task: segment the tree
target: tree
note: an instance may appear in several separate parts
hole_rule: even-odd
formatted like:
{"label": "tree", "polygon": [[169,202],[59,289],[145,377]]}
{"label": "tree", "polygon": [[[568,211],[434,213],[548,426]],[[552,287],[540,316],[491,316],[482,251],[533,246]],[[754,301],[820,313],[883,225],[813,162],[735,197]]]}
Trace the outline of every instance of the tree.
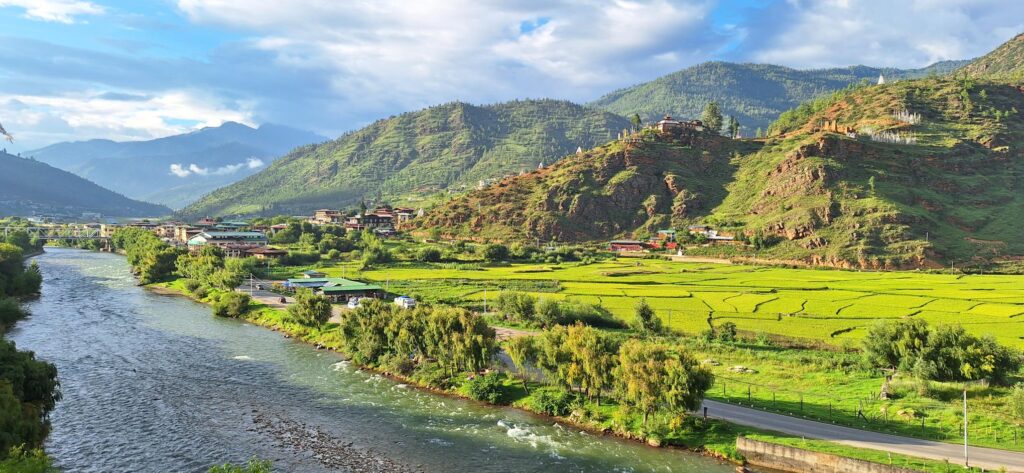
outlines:
{"label": "tree", "polygon": [[643,124],[642,120],[638,113],[635,113],[630,119],[634,129],[638,130],[642,128],[642,124]]}
{"label": "tree", "polygon": [[442,255],[440,250],[436,247],[428,246],[429,247],[424,247],[419,250],[416,256],[416,260],[423,262],[437,262],[441,260]]}
{"label": "tree", "polygon": [[601,392],[611,384],[614,363],[615,347],[609,338],[596,329],[579,323],[568,328],[565,340],[565,349],[570,353],[570,360],[567,371],[570,384],[578,384],[588,398],[595,398],[599,405]]}
{"label": "tree", "polygon": [[730,137],[734,139],[738,137],[739,133],[740,125],[738,121],[734,116],[730,115],[728,122],[728,129]]}
{"label": "tree", "polygon": [[764,135],[763,131],[761,127],[759,127],[756,129],[755,136],[757,138],[762,138]]}
{"label": "tree", "polygon": [[296,291],[295,298],[295,303],[288,307],[288,312],[292,319],[299,323],[310,326],[318,326],[322,325],[328,321],[332,314],[331,304],[325,297],[314,294],[312,290],[304,288],[300,288]]}
{"label": "tree", "polygon": [[1024,383],[1017,383],[1013,388],[1011,392],[1009,403],[1010,414],[1018,425],[1024,425]]}
{"label": "tree", "polygon": [[641,299],[635,306],[635,315],[633,323],[633,328],[639,332],[645,334],[654,334],[662,332],[662,323],[645,299]]}
{"label": "tree", "polygon": [[509,251],[505,245],[497,244],[489,244],[484,248],[483,253],[485,260],[492,262],[504,261],[508,259]]}
{"label": "tree", "polygon": [[716,133],[720,133],[723,125],[723,118],[718,102],[712,101],[705,105],[701,116],[701,120],[705,128]]}
{"label": "tree", "polygon": [[660,409],[679,415],[684,415],[689,410],[697,409],[714,380],[713,374],[701,365],[689,354],[678,349],[672,350],[665,345],[645,342],[631,338],[619,349],[618,364],[615,370],[615,380],[620,399],[626,408],[639,411],[643,414],[643,424],[647,426],[648,416]]}
{"label": "tree", "polygon": [[531,337],[525,336],[509,338],[504,344],[504,350],[508,355],[518,372],[523,385],[524,390],[529,394],[529,389],[527,385],[527,380],[526,369],[527,365],[535,362],[536,355],[536,351]]}
{"label": "tree", "polygon": [[898,369],[906,371],[911,370],[926,346],[930,330],[925,321],[917,318],[906,318],[895,321],[879,321],[872,326],[863,341],[864,354],[872,365],[879,367]]}
{"label": "tree", "polygon": [[537,299],[529,294],[525,293],[509,291],[502,291],[499,295],[496,303],[498,308],[507,320],[521,322],[531,322],[534,320],[535,310],[537,306]]}
{"label": "tree", "polygon": [[221,294],[217,301],[212,305],[213,315],[221,317],[231,317],[236,318],[244,314],[248,311],[249,305],[251,299],[248,294],[241,293],[232,291]]}

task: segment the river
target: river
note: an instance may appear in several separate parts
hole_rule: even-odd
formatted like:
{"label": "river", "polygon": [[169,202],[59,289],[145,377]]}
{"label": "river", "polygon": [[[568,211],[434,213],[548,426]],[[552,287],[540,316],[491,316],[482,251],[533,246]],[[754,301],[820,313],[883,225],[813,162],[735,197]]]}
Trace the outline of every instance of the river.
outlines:
{"label": "river", "polygon": [[207,307],[181,297],[159,295],[136,285],[122,256],[68,249],[51,249],[36,258],[44,277],[42,296],[28,305],[31,315],[8,334],[20,346],[57,365],[63,397],[52,414],[53,428],[46,447],[61,468],[73,472],[203,471],[217,462],[240,462],[254,456],[274,461],[276,471],[304,472],[395,469],[432,472],[573,472],[610,471],[731,472],[732,465],[683,451],[653,448],[623,440],[584,433],[514,409],[492,407],[424,392],[348,366],[339,355],[284,338],[281,334],[238,321],[214,318]]}

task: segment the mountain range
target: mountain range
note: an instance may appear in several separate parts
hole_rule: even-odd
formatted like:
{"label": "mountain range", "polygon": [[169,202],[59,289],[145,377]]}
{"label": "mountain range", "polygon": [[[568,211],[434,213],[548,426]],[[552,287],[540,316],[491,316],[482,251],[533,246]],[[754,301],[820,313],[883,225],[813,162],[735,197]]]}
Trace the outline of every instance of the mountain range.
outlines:
{"label": "mountain range", "polygon": [[954,74],[851,87],[816,99],[782,114],[765,139],[730,140],[708,131],[658,132],[652,129],[575,155],[550,166],[455,198],[433,209],[422,221],[422,227],[468,237],[504,240],[589,241],[618,237],[644,237],[664,228],[710,225],[724,233],[756,241],[754,248],[725,245],[699,250],[726,255],[739,254],[844,267],[877,268],[922,267],[990,261],[1024,253],[1024,236],[1018,229],[1024,213],[1024,108],[1024,37],[1018,37]]}
{"label": "mountain range", "polygon": [[280,156],[298,146],[327,140],[319,135],[279,125],[266,124],[256,128],[233,122],[227,122],[219,126],[203,128],[193,132],[145,141],[118,142],[100,139],[76,142],[63,142],[27,152],[23,154],[76,174],[115,191],[136,199],[160,203],[175,208],[180,208],[212,190],[231,183],[258,171]]}
{"label": "mountain range", "polygon": [[524,100],[485,106],[454,102],[377,121],[367,127],[321,144],[297,148],[259,173],[211,193],[182,211],[186,215],[271,214],[308,212],[316,208],[353,206],[362,200],[392,199],[404,196],[432,196],[442,190],[475,187],[483,180],[528,170],[581,148],[589,148],[614,138],[617,131],[630,126],[629,120],[621,116],[563,101],[549,100]]}
{"label": "mountain range", "polygon": [[59,215],[79,217],[85,212],[115,217],[138,216],[162,216],[171,212],[168,207],[133,200],[104,188],[76,175],[30,158],[24,158],[0,152],[0,215]]}
{"label": "mountain range", "polygon": [[921,69],[903,69],[856,66],[840,68],[801,70],[769,64],[706,62],[669,74],[648,82],[615,91],[593,101],[588,105],[626,116],[639,115],[646,122],[656,121],[666,115],[682,118],[699,118],[703,108],[710,101],[718,101],[725,116],[733,116],[740,122],[742,135],[752,137],[758,128],[763,130],[783,112],[824,94],[864,81],[875,83],[881,75],[889,81],[945,74],[970,62],[966,61],[943,61]]}

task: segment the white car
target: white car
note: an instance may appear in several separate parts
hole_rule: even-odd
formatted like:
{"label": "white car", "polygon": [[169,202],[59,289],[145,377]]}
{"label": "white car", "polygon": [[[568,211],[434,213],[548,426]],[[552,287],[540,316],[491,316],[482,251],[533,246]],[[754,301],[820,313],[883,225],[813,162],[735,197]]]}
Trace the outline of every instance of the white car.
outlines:
{"label": "white car", "polygon": [[347,305],[348,309],[355,309],[361,306],[361,298],[355,297],[353,297],[348,300]]}
{"label": "white car", "polygon": [[394,304],[404,309],[408,309],[416,307],[416,301],[414,298],[406,296],[400,296],[394,299]]}

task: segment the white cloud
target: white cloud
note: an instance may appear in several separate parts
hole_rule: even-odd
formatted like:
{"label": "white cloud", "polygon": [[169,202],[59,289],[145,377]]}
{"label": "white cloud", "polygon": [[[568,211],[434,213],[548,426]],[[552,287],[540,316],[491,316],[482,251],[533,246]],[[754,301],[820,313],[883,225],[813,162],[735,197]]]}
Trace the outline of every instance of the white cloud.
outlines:
{"label": "white cloud", "polygon": [[506,2],[482,2],[474,0],[369,0],[342,2],[304,1],[178,0],[178,7],[194,23],[232,27],[254,34],[248,46],[275,54],[275,67],[329,70],[325,75],[332,93],[359,109],[401,111],[455,99],[485,102],[528,96],[550,96],[586,100],[612,87],[646,79],[687,65],[706,44],[718,41],[707,29],[710,2],[699,0],[574,0]]}
{"label": "white cloud", "polygon": [[193,175],[200,176],[220,176],[233,174],[244,168],[251,170],[261,168],[266,164],[259,158],[248,158],[245,162],[227,165],[212,169],[207,167],[205,168],[193,163],[186,166],[176,163],[169,166],[170,173],[180,178],[185,178]]}
{"label": "white cloud", "polygon": [[130,100],[120,100],[117,95],[82,92],[56,96],[18,95],[0,95],[0,113],[8,130],[19,130],[18,138],[24,142],[40,144],[85,137],[103,137],[116,140],[143,140],[183,133],[207,126],[218,126],[227,121],[253,124],[251,104],[226,103],[205,93],[187,90],[177,90],[143,96]]}
{"label": "white cloud", "polygon": [[806,68],[858,65],[902,67],[921,67],[941,60],[967,59],[984,54],[1024,29],[1024,2],[1010,2],[998,0],[914,0],[902,1],[880,0],[789,0],[786,5],[773,10],[784,11],[778,18],[752,25],[761,32],[746,46],[751,52],[746,56],[755,61],[773,63]]}
{"label": "white cloud", "polygon": [[104,13],[104,8],[89,1],[75,0],[0,0],[0,7],[18,7],[24,9],[26,18],[43,21],[70,24],[75,22],[75,17],[82,15],[98,15]]}

